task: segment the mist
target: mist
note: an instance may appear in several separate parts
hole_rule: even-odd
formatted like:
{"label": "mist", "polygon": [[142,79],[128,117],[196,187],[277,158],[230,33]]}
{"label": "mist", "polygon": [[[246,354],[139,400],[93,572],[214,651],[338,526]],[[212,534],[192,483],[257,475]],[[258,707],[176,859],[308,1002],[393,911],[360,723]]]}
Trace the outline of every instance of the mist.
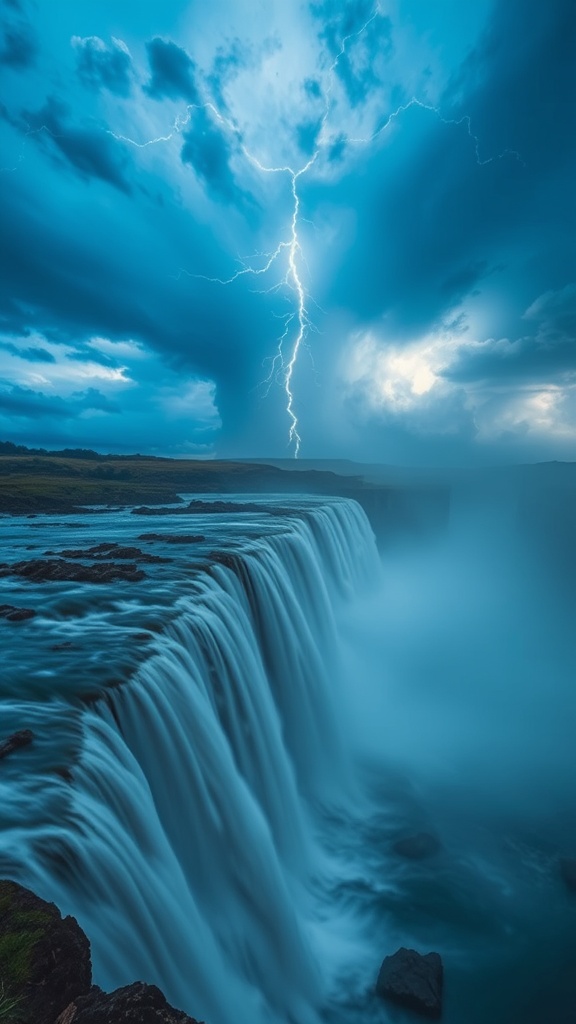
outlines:
{"label": "mist", "polygon": [[[463,1012],[468,1024],[567,1022],[574,997],[574,899],[561,880],[560,857],[576,855],[575,687],[573,538],[574,506],[571,486],[545,488],[482,477],[452,486],[448,527],[438,535],[390,538],[383,546],[380,578],[372,593],[354,607],[343,627],[347,686],[345,714],[374,799],[373,817],[362,842],[378,855],[357,854],[372,894],[365,907],[368,934],[426,951],[436,949],[444,954],[449,973],[444,1021],[457,1024]],[[438,852],[428,860],[410,862],[395,854],[395,841],[424,831],[438,840]]]}

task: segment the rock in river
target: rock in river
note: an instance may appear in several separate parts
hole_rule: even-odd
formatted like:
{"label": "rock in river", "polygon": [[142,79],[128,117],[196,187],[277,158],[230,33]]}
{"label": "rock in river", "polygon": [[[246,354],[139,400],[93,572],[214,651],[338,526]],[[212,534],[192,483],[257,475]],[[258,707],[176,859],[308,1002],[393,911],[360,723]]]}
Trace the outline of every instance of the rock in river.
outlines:
{"label": "rock in river", "polygon": [[442,1008],[443,965],[438,953],[421,954],[414,950],[402,947],[394,954],[385,958],[382,964],[377,981],[376,988],[377,994],[401,1006],[415,1011],[429,1018],[436,1019],[440,1017]]}

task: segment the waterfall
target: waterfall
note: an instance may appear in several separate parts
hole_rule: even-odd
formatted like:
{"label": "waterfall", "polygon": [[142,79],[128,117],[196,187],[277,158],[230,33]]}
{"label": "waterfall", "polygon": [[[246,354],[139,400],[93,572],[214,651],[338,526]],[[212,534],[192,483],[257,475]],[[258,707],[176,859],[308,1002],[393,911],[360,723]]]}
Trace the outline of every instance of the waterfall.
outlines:
{"label": "waterfall", "polygon": [[109,691],[81,713],[81,751],[65,815],[26,837],[26,850],[11,874],[77,917],[91,940],[96,982],[109,989],[139,979],[160,985],[170,1002],[211,1024],[231,1024],[239,1019],[256,1024],[315,1024],[326,992],[313,938],[314,885],[322,871],[323,857],[314,822],[320,808],[345,798],[352,784],[340,711],[338,637],[335,614],[373,578],[377,557],[373,537],[363,512],[353,501],[333,500],[291,515],[280,530],[244,544],[191,580],[188,594],[177,598],[177,615],[155,641],[154,649],[129,682]]}

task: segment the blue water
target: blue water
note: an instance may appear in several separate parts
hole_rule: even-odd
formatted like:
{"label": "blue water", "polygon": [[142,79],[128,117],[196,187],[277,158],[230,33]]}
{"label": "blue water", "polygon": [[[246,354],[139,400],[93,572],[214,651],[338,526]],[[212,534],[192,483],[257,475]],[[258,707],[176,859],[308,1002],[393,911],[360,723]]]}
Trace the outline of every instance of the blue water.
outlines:
{"label": "blue water", "polygon": [[[5,518],[2,522],[6,562],[116,540],[167,557],[171,562],[144,565],[145,581],[101,585],[0,580],[0,602],[35,608],[38,616],[20,624],[2,622],[1,733],[32,727],[35,743],[0,763],[0,870],[76,916],[91,940],[95,981],[108,990],[139,978],[159,985],[173,1004],[210,1023],[355,1024],[412,1019],[374,999],[373,988],[381,959],[402,944],[443,954],[446,976],[445,1024],[563,1024],[571,1019],[576,903],[559,878],[558,857],[576,842],[571,673],[573,651],[560,610],[546,617],[554,590],[519,549],[511,562],[492,540],[492,560],[482,545],[461,537],[410,553],[388,550],[381,560],[363,511],[351,500],[242,496],[238,501],[259,500],[262,512],[138,517],[125,510],[80,517]],[[425,830],[438,836],[439,852],[426,861],[407,861],[394,852],[394,839]],[[136,539],[146,533],[204,534],[204,542],[182,546]]]}

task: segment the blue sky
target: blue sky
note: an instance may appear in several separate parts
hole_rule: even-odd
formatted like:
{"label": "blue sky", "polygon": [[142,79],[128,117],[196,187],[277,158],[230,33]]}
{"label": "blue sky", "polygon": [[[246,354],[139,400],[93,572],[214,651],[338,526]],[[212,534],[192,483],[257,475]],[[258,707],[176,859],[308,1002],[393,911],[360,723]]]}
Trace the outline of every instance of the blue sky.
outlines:
{"label": "blue sky", "polygon": [[210,4],[180,0],[2,0],[0,136],[3,270],[0,297],[0,437],[23,444],[187,456],[339,457],[410,464],[467,464],[576,458],[576,158],[576,9],[572,1],[365,0],[213,0]]}

